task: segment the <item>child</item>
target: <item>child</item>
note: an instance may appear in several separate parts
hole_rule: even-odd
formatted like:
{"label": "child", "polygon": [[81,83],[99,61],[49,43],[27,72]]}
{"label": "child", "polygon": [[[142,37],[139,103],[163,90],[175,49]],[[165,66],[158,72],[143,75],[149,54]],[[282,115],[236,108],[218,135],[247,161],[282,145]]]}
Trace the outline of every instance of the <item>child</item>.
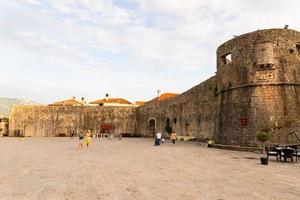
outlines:
{"label": "child", "polygon": [[170,138],[173,144],[175,144],[177,137],[176,133],[174,132],[176,131],[173,131]]}
{"label": "child", "polygon": [[87,148],[91,142],[91,132],[89,129],[86,134],[85,140],[86,144]]}

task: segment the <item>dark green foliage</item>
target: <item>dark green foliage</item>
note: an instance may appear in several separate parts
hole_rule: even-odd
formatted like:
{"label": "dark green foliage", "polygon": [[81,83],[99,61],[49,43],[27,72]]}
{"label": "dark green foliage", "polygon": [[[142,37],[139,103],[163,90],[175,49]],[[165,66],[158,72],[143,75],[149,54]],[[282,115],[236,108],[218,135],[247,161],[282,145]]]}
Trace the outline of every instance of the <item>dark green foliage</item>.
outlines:
{"label": "dark green foliage", "polygon": [[165,131],[170,134],[172,133],[172,126],[170,122],[170,120],[168,117],[166,121]]}
{"label": "dark green foliage", "polygon": [[256,137],[259,141],[264,142],[266,142],[269,138],[269,134],[268,133],[263,131],[259,131],[256,135]]}
{"label": "dark green foliage", "polygon": [[9,119],[6,117],[4,117],[0,120],[3,122],[9,122]]}

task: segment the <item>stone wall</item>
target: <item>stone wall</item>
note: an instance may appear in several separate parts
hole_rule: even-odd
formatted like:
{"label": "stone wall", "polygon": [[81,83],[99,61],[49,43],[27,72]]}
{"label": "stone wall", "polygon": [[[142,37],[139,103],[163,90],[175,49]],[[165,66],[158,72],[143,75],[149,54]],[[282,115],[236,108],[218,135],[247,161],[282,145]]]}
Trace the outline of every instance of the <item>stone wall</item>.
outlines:
{"label": "stone wall", "polygon": [[9,135],[15,137],[16,131],[20,131],[23,136],[54,136],[65,135],[69,136],[73,130],[87,130],[89,129],[94,132],[100,132],[100,125],[103,124],[108,123],[113,125],[112,133],[115,135],[122,133],[134,134],[136,125],[136,109],[132,107],[112,107],[78,106],[13,106],[11,109],[9,121]]}
{"label": "stone wall", "polygon": [[0,122],[0,137],[8,134],[8,129],[7,131],[8,127],[8,123],[6,122]]}
{"label": "stone wall", "polygon": [[[261,30],[239,36],[225,43],[218,48],[217,53],[217,78],[218,96],[215,138],[219,143],[226,144],[252,145],[256,144],[255,137],[258,130],[269,130],[271,133],[271,142],[295,142],[295,137],[288,133],[293,130],[300,131],[297,124],[300,118],[300,57],[299,45],[300,39],[300,33],[294,30],[280,29],[270,29],[266,30]],[[231,61],[224,59],[231,54]]]}
{"label": "stone wall", "polygon": [[167,125],[167,120],[169,119],[171,128],[179,135],[190,136],[197,137],[204,140],[213,138],[214,132],[214,126],[216,102],[216,98],[215,94],[216,90],[216,80],[214,76],[204,82],[179,95],[163,101],[155,101],[147,103],[143,106],[137,109],[137,131],[144,136],[152,136],[156,132],[162,132],[164,136],[169,136],[165,128]]}

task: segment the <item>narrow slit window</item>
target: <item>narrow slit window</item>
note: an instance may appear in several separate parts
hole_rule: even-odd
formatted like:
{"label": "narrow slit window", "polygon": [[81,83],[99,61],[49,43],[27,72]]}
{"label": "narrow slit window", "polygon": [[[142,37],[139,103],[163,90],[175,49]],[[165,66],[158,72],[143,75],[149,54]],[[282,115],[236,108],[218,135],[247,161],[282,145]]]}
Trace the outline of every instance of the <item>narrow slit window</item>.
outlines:
{"label": "narrow slit window", "polygon": [[300,53],[300,43],[296,44],[296,48],[299,55]]}

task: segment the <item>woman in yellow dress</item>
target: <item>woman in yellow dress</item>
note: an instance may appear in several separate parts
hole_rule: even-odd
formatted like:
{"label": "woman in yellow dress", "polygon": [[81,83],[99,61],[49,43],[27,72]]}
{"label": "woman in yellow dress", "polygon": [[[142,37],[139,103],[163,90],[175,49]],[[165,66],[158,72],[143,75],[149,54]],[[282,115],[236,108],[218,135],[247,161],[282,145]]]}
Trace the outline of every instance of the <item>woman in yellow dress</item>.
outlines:
{"label": "woman in yellow dress", "polygon": [[88,130],[85,136],[85,140],[87,148],[91,143],[91,132],[92,131]]}

